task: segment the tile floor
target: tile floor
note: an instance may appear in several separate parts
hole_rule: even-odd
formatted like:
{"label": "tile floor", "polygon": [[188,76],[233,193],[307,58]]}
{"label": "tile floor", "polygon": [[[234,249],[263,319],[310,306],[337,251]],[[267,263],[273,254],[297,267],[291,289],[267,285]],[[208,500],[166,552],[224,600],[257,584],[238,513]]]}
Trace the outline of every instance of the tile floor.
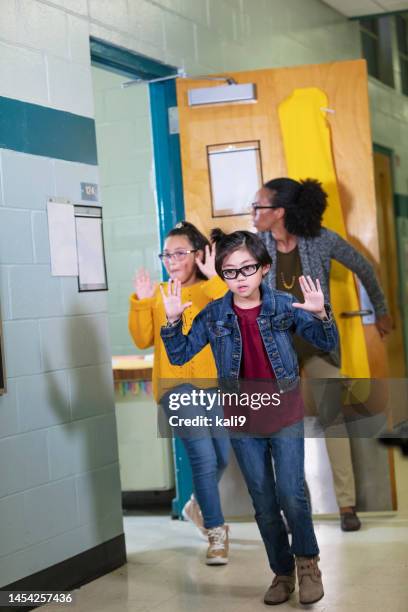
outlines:
{"label": "tile floor", "polygon": [[[77,590],[75,605],[64,608],[78,612],[202,612],[253,612],[269,609],[262,603],[262,596],[272,579],[256,524],[252,522],[231,523],[231,543],[230,562],[228,566],[207,567],[203,562],[206,545],[192,525],[181,521],[173,521],[166,515],[133,513],[125,516],[124,520],[128,559],[127,565]],[[342,533],[336,520],[321,519],[315,522],[316,532],[321,550],[321,564],[326,594],[322,600],[310,608],[315,612],[408,612],[408,518],[387,517],[363,517],[363,528],[357,533]],[[297,589],[290,601],[279,606],[280,611],[306,608],[299,605]],[[61,612],[62,608],[50,605],[43,608],[46,612]]]}

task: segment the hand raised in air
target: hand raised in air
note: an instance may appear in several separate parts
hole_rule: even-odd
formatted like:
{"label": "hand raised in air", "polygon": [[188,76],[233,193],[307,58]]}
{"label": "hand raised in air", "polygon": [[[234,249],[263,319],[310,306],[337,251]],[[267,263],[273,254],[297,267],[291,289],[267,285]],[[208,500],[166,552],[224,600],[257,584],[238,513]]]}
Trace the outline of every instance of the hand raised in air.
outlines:
{"label": "hand raised in air", "polygon": [[292,304],[293,308],[300,308],[323,318],[327,316],[324,306],[324,298],[319,279],[316,279],[316,286],[310,276],[301,276],[299,279],[299,283],[305,300],[303,304],[297,302]]}
{"label": "hand raised in air", "polygon": [[192,305],[192,301],[182,304],[181,295],[181,281],[176,279],[174,280],[168,280],[167,292],[167,296],[162,286],[160,286],[160,289],[167,318],[170,323],[172,323],[180,319],[184,310]]}

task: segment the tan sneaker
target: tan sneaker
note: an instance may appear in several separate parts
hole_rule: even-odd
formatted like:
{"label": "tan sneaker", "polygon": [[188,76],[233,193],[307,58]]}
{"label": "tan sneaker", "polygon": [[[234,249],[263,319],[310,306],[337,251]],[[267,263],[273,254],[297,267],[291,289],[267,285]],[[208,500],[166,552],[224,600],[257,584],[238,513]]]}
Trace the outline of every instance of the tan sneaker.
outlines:
{"label": "tan sneaker", "polygon": [[324,593],[321,575],[322,575],[318,566],[319,557],[296,557],[297,572],[299,588],[299,600],[301,604],[313,604],[323,598]]}
{"label": "tan sneaker", "polygon": [[223,565],[228,563],[229,541],[228,534],[229,528],[226,524],[221,526],[215,527],[207,530],[209,546],[207,551],[206,560],[206,565]]}
{"label": "tan sneaker", "polygon": [[207,540],[207,529],[204,527],[203,518],[199,505],[193,495],[192,495],[189,501],[185,505],[182,510],[182,515],[185,520],[192,522],[196,526],[200,533],[203,538]]}
{"label": "tan sneaker", "polygon": [[293,592],[295,588],[295,575],[294,571],[292,575],[276,575],[271,585],[267,591],[264,597],[264,603],[268,605],[275,605],[283,603],[287,601]]}

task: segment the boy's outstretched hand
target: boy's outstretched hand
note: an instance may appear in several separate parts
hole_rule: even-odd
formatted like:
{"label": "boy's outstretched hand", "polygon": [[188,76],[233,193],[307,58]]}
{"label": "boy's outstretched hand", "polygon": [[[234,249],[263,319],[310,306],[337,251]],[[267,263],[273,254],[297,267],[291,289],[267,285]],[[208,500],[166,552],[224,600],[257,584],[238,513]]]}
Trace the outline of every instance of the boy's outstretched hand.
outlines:
{"label": "boy's outstretched hand", "polygon": [[302,309],[310,312],[321,318],[326,318],[327,314],[324,305],[324,296],[320,284],[319,279],[316,279],[316,287],[310,275],[306,277],[303,276],[299,277],[299,282],[305,301],[303,304],[299,303],[292,303],[293,307]]}
{"label": "boy's outstretched hand", "polygon": [[181,299],[181,281],[176,279],[174,280],[169,279],[167,290],[167,295],[166,295],[162,286],[159,287],[162,295],[165,310],[168,322],[173,323],[179,320],[185,309],[192,305],[192,301],[182,304]]}

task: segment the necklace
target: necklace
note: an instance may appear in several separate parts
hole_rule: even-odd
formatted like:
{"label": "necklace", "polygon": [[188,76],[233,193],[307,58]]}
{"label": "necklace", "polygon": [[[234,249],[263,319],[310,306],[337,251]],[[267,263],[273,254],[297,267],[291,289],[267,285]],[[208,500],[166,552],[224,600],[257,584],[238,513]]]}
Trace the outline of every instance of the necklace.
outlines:
{"label": "necklace", "polygon": [[293,274],[291,283],[287,283],[284,275],[282,271],[281,274],[280,272],[282,282],[284,287],[289,290],[293,288],[295,284],[296,280],[296,276],[294,275]]}

